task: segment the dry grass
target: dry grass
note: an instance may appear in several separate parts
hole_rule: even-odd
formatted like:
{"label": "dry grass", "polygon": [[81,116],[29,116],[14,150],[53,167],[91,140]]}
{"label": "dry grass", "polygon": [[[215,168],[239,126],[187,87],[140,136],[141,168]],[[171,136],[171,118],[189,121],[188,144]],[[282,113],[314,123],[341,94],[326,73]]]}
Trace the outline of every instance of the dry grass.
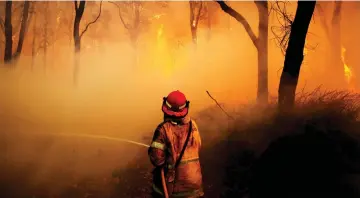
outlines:
{"label": "dry grass", "polygon": [[[237,118],[228,133],[227,140],[219,144],[227,144],[223,153],[227,153],[225,167],[221,167],[226,171],[224,179],[224,187],[220,191],[224,197],[263,197],[266,191],[265,197],[270,197],[272,192],[277,197],[288,197],[291,192],[291,197],[328,196],[338,196],[341,191],[341,197],[352,197],[356,195],[344,194],[344,188],[339,186],[352,186],[350,192],[359,192],[360,186],[355,184],[342,176],[352,174],[352,180],[360,180],[358,176],[360,164],[360,124],[359,120],[360,110],[360,94],[343,91],[323,91],[317,89],[310,93],[301,92],[298,96],[295,109],[284,113],[278,112],[275,103],[266,108],[260,110],[253,106],[243,107],[242,111],[238,112]],[[279,179],[284,175],[284,169],[290,169],[294,171],[285,173],[289,175],[295,174],[294,178],[287,178],[289,183],[294,183],[294,185],[286,188],[282,188],[281,192],[273,185],[288,185]],[[346,183],[326,183],[334,180],[329,179],[325,182],[312,174],[315,172],[325,171],[324,175],[333,176]],[[310,188],[306,183],[311,183],[311,179],[320,183],[318,188]],[[297,171],[308,176],[307,180],[299,177],[295,183]],[[290,158],[298,164],[291,163],[284,158]],[[330,157],[323,159],[324,163],[316,160],[322,159],[325,155]],[[276,168],[284,165],[283,171]],[[317,191],[309,195],[309,191]],[[270,174],[277,171],[278,175]],[[261,181],[268,181],[267,185]],[[305,166],[304,163],[313,163]],[[281,157],[277,156],[292,156],[290,157]],[[298,184],[301,180],[304,184]],[[338,171],[342,172],[337,175]]]}

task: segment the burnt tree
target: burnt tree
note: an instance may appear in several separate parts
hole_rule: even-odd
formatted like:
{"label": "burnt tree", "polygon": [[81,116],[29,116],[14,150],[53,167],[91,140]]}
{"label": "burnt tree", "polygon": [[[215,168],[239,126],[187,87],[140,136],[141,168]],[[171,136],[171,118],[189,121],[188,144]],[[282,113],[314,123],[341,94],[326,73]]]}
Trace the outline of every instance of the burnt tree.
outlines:
{"label": "burnt tree", "polygon": [[311,19],[312,18],[316,3],[316,1],[298,1],[298,4],[295,17],[291,25],[291,30],[288,44],[285,57],[284,65],[280,81],[278,92],[278,103],[280,110],[285,110],[289,109],[293,107],[295,103],[295,94],[299,76],[301,65],[304,57],[303,52],[305,44],[306,37]]}
{"label": "burnt tree", "polygon": [[53,31],[51,26],[52,14],[54,12],[50,12],[50,3],[46,1],[47,2],[34,2],[32,8],[32,14],[34,17],[32,31],[33,35],[32,42],[32,59],[31,68],[33,69],[35,62],[36,57],[38,54],[40,50],[42,50],[43,56],[43,64],[44,72],[46,72],[47,66],[48,61],[47,60],[49,46],[52,44],[51,38],[53,35],[57,30]]}
{"label": "burnt tree", "polygon": [[15,59],[16,59],[20,56],[23,46],[23,44],[25,37],[27,26],[29,22],[28,17],[29,19],[29,13],[30,3],[29,1],[25,1],[23,5],[22,15],[21,19],[19,37],[16,50],[14,54],[13,51],[13,34],[12,13],[12,1],[6,1],[5,4],[5,15],[4,26],[5,40],[4,61],[6,63],[8,63]]}
{"label": "burnt tree", "polygon": [[74,3],[75,11],[75,15],[73,31],[74,46],[75,52],[76,53],[80,52],[81,46],[80,26],[80,24],[85,8],[86,2],[84,1],[80,1],[79,6],[77,0],[75,0]]}
{"label": "burnt tree", "polygon": [[268,1],[254,1],[257,7],[258,11],[259,18],[258,29],[259,33],[258,37],[256,36],[248,22],[242,15],[229,6],[223,1],[217,1],[223,11],[228,14],[242,24],[252,41],[257,50],[258,64],[258,79],[257,96],[257,100],[258,104],[267,104],[268,100]]}
{"label": "burnt tree", "polygon": [[86,1],[82,0],[79,4],[77,0],[75,0],[74,3],[75,12],[75,16],[73,28],[74,49],[75,55],[75,60],[73,76],[73,80],[75,85],[77,84],[77,80],[79,67],[79,54],[81,50],[81,39],[84,34],[92,24],[96,23],[98,19],[99,19],[101,15],[102,5],[102,1],[100,1],[100,5],[99,12],[97,16],[94,20],[90,22],[86,25],[84,30],[80,33],[80,24],[82,19],[86,4]]}
{"label": "burnt tree", "polygon": [[201,17],[203,8],[205,2],[201,1],[189,1],[190,9],[190,30],[191,28],[192,41],[195,46],[197,45],[197,32],[199,21]]}
{"label": "burnt tree", "polygon": [[[38,31],[37,30],[36,24],[37,22],[37,14],[33,11],[34,18],[33,25],[32,34],[33,32],[32,45],[32,54],[31,52],[32,56],[31,65],[31,69],[32,71],[34,67],[36,54],[37,54],[36,45],[37,39],[36,41]],[[36,9],[35,6],[35,2],[33,5],[34,10],[35,9]]]}
{"label": "burnt tree", "polygon": [[215,10],[219,7],[214,3],[216,2],[208,1],[210,2],[205,2],[204,13],[205,13],[203,18],[206,20],[207,32],[207,41],[210,41],[211,39],[212,24],[214,19],[214,13],[217,11]]}
{"label": "burnt tree", "polygon": [[332,68],[327,70],[328,72],[327,74],[334,84],[329,84],[334,88],[343,88],[346,84],[345,74],[341,56],[342,52],[341,35],[341,17],[342,1],[334,1],[334,7],[331,20],[331,26],[329,26],[324,16],[324,12],[320,4],[317,4],[316,9],[320,15],[322,24],[326,34],[329,43],[330,53],[330,57],[328,61],[328,65]]}
{"label": "burnt tree", "polygon": [[[130,39],[132,47],[136,50],[137,48],[138,39],[140,34],[140,24],[141,20],[140,15],[141,2],[134,1],[126,2],[118,2],[120,3],[112,2],[108,2],[116,6],[118,10],[118,14],[122,24],[129,34]],[[132,16],[126,17],[130,19],[127,22],[124,18],[123,14],[130,15]]]}
{"label": "burnt tree", "polygon": [[120,21],[122,25],[125,29],[129,37],[130,43],[134,51],[133,56],[133,65],[137,65],[139,60],[138,48],[139,48],[138,44],[141,34],[148,31],[152,20],[154,19],[158,20],[165,14],[159,14],[159,12],[162,12],[164,8],[167,8],[168,6],[167,2],[146,2],[132,1],[114,2],[110,1],[109,3],[113,4],[118,10],[118,14]]}
{"label": "burnt tree", "polygon": [[44,71],[46,71],[47,67],[47,63],[48,47],[50,43],[49,42],[49,17],[50,19],[49,12],[49,2],[44,2],[44,8],[43,12],[44,16],[43,33],[42,38],[42,45],[41,43],[43,50],[43,57]]}
{"label": "burnt tree", "polygon": [[5,18],[4,22],[5,36],[5,43],[4,58],[4,62],[6,63],[11,61],[12,57],[12,47],[13,43],[12,38],[12,28],[13,30],[12,23],[12,19],[11,21],[12,15],[12,1],[6,1],[5,6]]}

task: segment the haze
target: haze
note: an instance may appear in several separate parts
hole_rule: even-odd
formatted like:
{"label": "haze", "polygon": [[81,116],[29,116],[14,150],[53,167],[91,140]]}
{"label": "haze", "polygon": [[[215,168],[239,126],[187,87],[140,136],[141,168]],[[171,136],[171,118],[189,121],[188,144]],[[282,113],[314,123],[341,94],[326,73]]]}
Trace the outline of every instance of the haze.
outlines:
{"label": "haze", "polygon": [[[56,30],[57,39],[49,45],[45,66],[42,49],[38,51],[33,67],[31,67],[32,58],[31,54],[34,22],[31,22],[25,40],[22,56],[16,65],[1,65],[0,76],[0,120],[2,136],[19,133],[76,133],[97,134],[130,139],[150,143],[142,137],[151,137],[154,129],[162,118],[161,105],[163,97],[173,90],[182,90],[191,102],[190,110],[192,115],[214,104],[206,93],[206,89],[220,102],[232,106],[251,103],[256,99],[257,75],[257,52],[242,25],[230,17],[214,4],[217,9],[212,15],[211,39],[207,40],[208,29],[205,21],[201,21],[198,30],[198,43],[196,51],[191,41],[189,18],[189,2],[168,2],[168,8],[159,8],[158,3],[152,2],[144,3],[144,17],[151,18],[149,25],[145,27],[140,36],[137,51],[132,48],[127,31],[122,24],[115,6],[107,2],[103,2],[103,12],[100,18],[83,36],[79,73],[77,86],[73,82],[74,46],[72,39],[73,9],[73,2],[49,2],[50,13],[57,13],[60,6],[64,13],[59,20],[68,20]],[[298,88],[309,91],[322,84],[326,85],[329,79],[321,73],[328,68],[326,49],[331,45],[326,39],[316,11],[309,31],[307,43],[310,47],[307,51],[302,68]],[[359,43],[360,28],[353,19],[360,18],[358,2],[344,2],[341,17],[342,44],[346,50],[345,60],[355,77],[354,67],[360,67],[358,59],[359,45],[353,43]],[[284,56],[273,38],[269,42],[269,90],[272,97],[276,97]],[[253,2],[229,2],[230,5],[247,19],[257,35],[258,16],[256,7]],[[84,17],[81,23],[81,30],[97,15],[99,2],[94,2],[85,9]],[[274,13],[270,13],[270,26],[280,26]],[[324,7],[327,16],[331,16],[332,5],[329,1]],[[294,14],[297,2],[290,2],[287,9]],[[45,16],[38,16],[36,26],[41,29]],[[61,15],[49,14],[50,20],[55,21]],[[4,43],[0,43],[1,60],[3,60]],[[270,28],[269,37],[274,38]],[[1,33],[1,41],[5,38]],[[4,12],[0,12],[3,19]]]}

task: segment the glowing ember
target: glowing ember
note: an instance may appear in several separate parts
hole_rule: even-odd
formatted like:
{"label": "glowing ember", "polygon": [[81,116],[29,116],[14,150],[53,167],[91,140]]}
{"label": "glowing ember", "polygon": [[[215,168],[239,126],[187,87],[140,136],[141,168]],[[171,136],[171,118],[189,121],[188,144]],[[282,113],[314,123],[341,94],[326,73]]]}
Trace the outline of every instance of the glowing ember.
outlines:
{"label": "glowing ember", "polygon": [[192,25],[194,28],[196,25],[196,20],[193,20]]}
{"label": "glowing ember", "polygon": [[353,75],[352,76],[352,72],[349,66],[346,64],[345,60],[344,56],[345,58],[345,54],[346,50],[343,46],[342,49],[342,51],[341,56],[344,67],[345,76],[347,80],[347,81],[349,84]]}
{"label": "glowing ember", "polygon": [[304,46],[303,54],[305,57],[308,53],[308,49],[305,47]]}

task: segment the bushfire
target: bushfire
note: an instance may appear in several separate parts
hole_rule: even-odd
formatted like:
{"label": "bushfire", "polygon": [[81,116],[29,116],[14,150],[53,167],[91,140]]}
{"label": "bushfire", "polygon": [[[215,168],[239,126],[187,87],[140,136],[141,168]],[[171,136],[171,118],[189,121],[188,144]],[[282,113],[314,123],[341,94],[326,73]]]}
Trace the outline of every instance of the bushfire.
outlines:
{"label": "bushfire", "polygon": [[353,81],[354,81],[354,76],[350,67],[346,64],[345,57],[346,48],[342,47],[342,50],[341,57],[344,67],[344,71],[345,77],[349,86],[349,89],[353,90],[355,89]]}
{"label": "bushfire", "polygon": [[164,73],[166,76],[170,76],[172,71],[171,57],[169,51],[169,47],[167,42],[167,38],[164,35],[164,24],[160,24],[159,28],[157,30],[157,54],[155,62],[156,63],[156,67],[161,69]]}

